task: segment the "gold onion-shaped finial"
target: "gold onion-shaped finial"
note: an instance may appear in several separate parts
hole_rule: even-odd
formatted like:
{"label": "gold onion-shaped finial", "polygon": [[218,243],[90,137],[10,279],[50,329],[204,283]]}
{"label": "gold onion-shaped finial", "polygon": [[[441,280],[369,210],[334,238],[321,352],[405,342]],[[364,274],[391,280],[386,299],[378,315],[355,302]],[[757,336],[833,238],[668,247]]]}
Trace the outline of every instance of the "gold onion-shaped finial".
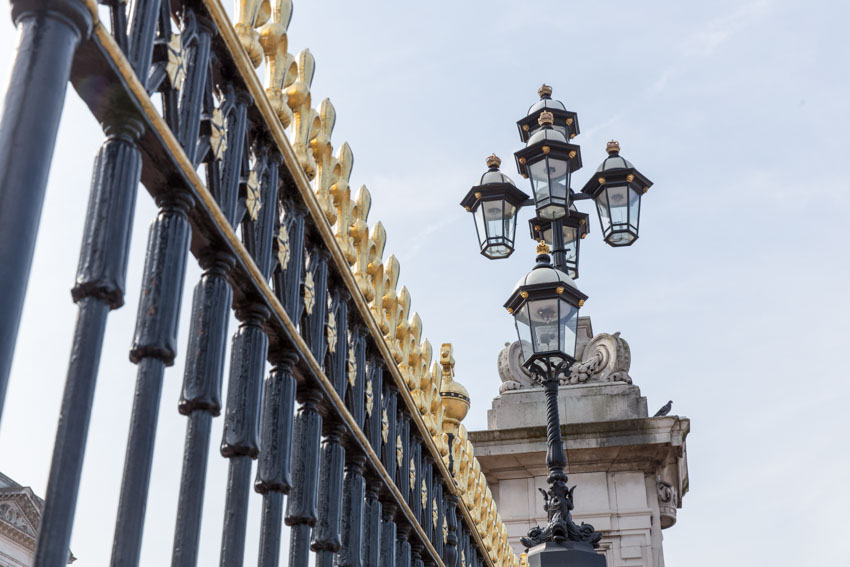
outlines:
{"label": "gold onion-shaped finial", "polygon": [[552,87],[544,83],[538,90],[538,94],[541,98],[545,98],[551,96],[552,92]]}
{"label": "gold onion-shaped finial", "polygon": [[441,400],[444,410],[444,430],[455,435],[461,422],[466,416],[470,407],[470,398],[468,392],[464,386],[454,380],[454,366],[455,362],[451,343],[445,343],[441,345],[440,360],[442,379],[440,392]]}
{"label": "gold onion-shaped finial", "polygon": [[613,153],[617,153],[620,151],[620,147],[619,142],[615,140],[610,140],[612,141],[607,142],[606,150],[609,154]]}
{"label": "gold onion-shaped finial", "polygon": [[554,117],[552,113],[548,111],[544,111],[540,113],[538,119],[538,123],[540,126],[549,125],[554,125]]}
{"label": "gold onion-shaped finial", "polygon": [[498,168],[501,164],[501,159],[493,153],[494,154],[492,154],[486,158],[486,163],[488,167],[493,167]]}
{"label": "gold onion-shaped finial", "polygon": [[542,240],[541,240],[537,242],[536,250],[538,255],[547,254],[550,252],[550,249],[546,242]]}

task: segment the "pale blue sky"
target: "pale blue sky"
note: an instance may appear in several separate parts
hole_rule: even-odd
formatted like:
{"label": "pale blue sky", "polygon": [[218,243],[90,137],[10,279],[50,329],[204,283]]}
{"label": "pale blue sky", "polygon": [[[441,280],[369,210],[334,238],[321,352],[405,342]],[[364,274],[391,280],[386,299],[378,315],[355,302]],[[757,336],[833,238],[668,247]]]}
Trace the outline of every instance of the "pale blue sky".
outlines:
{"label": "pale blue sky", "polygon": [[[484,156],[495,151],[518,183],[510,155],[520,147],[514,123],[537,98],[535,89],[545,81],[579,118],[584,167],[573,176],[578,189],[603,158],[606,140],[619,139],[623,154],[655,183],[642,205],[641,238],[632,248],[612,249],[603,244],[594,211],[589,237],[582,243],[580,288],[591,297],[581,313],[591,316],[596,333],[620,331],[632,347],[632,375],[654,410],[673,398],[673,412],[692,418],[689,446],[690,486],[677,525],[663,533],[667,566],[850,565],[843,543],[850,533],[850,462],[847,351],[850,334],[850,266],[846,235],[850,195],[850,166],[843,137],[850,128],[850,44],[846,38],[850,5],[830,0],[809,4],[777,0],[692,2],[470,2],[436,3],[295,1],[289,49],[309,47],[316,57],[314,101],[329,96],[337,109],[336,145],[348,140],[356,156],[351,185],[367,184],[374,200],[370,221],[382,220],[388,232],[387,254],[395,253],[431,343],[453,342],[459,379],[470,391],[473,406],[465,424],[472,430],[486,428],[486,411],[497,392],[496,353],[515,333],[502,304],[516,280],[532,266],[534,253],[525,229],[531,210],[521,212],[517,254],[495,263],[478,256],[472,220],[457,203],[484,170]],[[0,439],[0,470],[43,496],[76,309],[70,300],[93,157],[103,137],[96,123],[71,90],[60,129]],[[144,190],[138,201],[125,308],[110,317],[72,546],[81,567],[107,564],[136,370],[126,359],[137,305],[147,228],[156,211]],[[142,564],[168,564],[186,419],[176,413],[184,353],[166,376]],[[201,565],[217,562],[226,465],[216,452],[220,430],[214,436]],[[15,36],[8,18],[0,18],[0,75],[7,77]],[[188,308],[198,269],[188,271],[179,345],[186,344]],[[247,565],[255,562],[259,509],[253,499]]]}

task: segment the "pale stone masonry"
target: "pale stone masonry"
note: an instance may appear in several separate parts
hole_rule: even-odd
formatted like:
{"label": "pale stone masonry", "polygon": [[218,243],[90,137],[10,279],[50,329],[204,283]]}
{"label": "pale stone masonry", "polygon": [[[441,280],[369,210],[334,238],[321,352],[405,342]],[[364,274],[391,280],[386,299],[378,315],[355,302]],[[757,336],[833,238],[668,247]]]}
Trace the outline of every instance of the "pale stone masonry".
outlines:
{"label": "pale stone masonry", "polygon": [[[663,567],[662,530],[673,525],[688,487],[686,441],[691,421],[679,416],[649,417],[646,400],[628,376],[629,347],[618,334],[593,337],[589,319],[582,318],[577,352],[585,370],[578,383],[562,385],[559,393],[561,421],[571,486],[576,485],[574,518],[577,523],[587,522],[603,533],[600,550],[605,554],[608,567]],[[509,541],[518,553],[525,551],[518,539],[534,526],[546,524],[542,495],[537,491],[546,487],[545,454],[546,450],[545,403],[543,391],[519,370],[516,342],[500,354],[499,369],[504,384],[488,415],[488,430],[468,433],[508,531]]]}

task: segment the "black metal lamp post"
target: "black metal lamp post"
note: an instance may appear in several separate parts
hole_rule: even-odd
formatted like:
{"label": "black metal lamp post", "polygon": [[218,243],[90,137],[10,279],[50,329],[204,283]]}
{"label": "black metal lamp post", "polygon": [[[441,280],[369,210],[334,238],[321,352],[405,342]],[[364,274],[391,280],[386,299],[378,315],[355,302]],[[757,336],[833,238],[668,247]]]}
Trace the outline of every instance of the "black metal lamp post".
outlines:
{"label": "black metal lamp post", "polygon": [[572,281],[578,277],[579,242],[588,233],[588,215],[576,210],[574,202],[589,199],[595,200],[605,242],[614,247],[631,245],[638,238],[640,198],[653,183],[619,155],[619,143],[608,142],[608,157],[579,194],[570,189],[570,175],[581,167],[580,147],[570,142],[579,132],[577,116],[551,97],[552,88],[544,84],[538,92],[540,99],[517,124],[521,140],[527,145],[515,154],[518,172],[532,183],[533,198],[522,201],[520,191],[498,171],[499,160],[493,156],[487,161],[490,168],[478,186],[472,188],[461,204],[474,215],[482,254],[492,259],[505,258],[513,252],[516,215],[521,206],[535,205],[536,217],[529,222],[532,238],[539,241],[536,265],[517,285],[505,305],[514,318],[522,350],[523,364],[544,389],[547,403],[547,463],[549,488],[544,493],[548,524],[531,530],[521,541],[528,549],[529,567],[605,567],[605,558],[594,551],[603,535],[587,524],[578,525],[572,520],[573,488],[567,487],[566,461],[561,434],[558,401],[559,383],[568,378],[575,356],[578,311],[587,298]]}
{"label": "black metal lamp post", "polygon": [[499,171],[501,159],[492,154],[486,161],[489,170],[483,174],[478,185],[472,187],[460,203],[466,210],[473,213],[481,254],[490,259],[506,258],[513,252],[516,227],[516,213],[521,205],[528,199],[528,195],[516,187],[511,179]]}

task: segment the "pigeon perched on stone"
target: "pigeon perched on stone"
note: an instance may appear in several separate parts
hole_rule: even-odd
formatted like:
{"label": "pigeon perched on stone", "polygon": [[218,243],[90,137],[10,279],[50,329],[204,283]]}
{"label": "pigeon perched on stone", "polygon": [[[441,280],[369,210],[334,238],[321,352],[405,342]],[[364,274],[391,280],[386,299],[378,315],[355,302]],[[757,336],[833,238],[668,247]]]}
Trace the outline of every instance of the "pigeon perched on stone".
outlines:
{"label": "pigeon perched on stone", "polygon": [[662,417],[668,415],[671,410],[673,402],[670,400],[655,413],[653,417]]}

